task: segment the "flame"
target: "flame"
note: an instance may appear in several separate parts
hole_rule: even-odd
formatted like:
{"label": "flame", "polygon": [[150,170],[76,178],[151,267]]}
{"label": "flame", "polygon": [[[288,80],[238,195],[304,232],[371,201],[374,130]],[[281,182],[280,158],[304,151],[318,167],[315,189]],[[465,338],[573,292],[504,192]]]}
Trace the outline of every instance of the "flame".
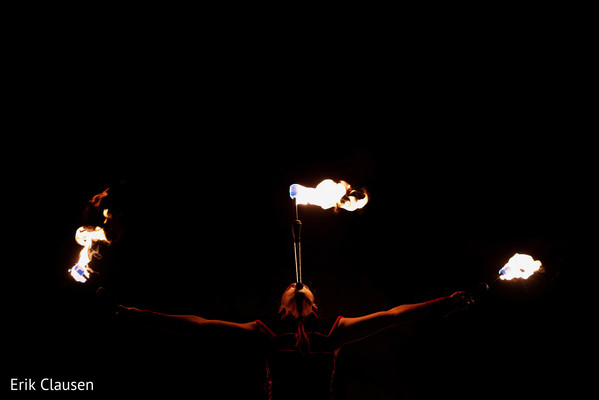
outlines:
{"label": "flame", "polygon": [[93,196],[89,201],[94,207],[99,208],[102,199],[108,196],[108,190],[111,188],[109,187],[102,192]]}
{"label": "flame", "polygon": [[94,227],[84,226],[77,229],[75,239],[83,248],[80,253],[79,259],[75,265],[69,271],[71,275],[76,281],[84,283],[90,277],[90,273],[94,271],[89,266],[92,257],[100,258],[100,255],[95,244],[96,242],[101,241],[109,244],[110,242],[106,237],[105,231],[99,226]]}
{"label": "flame", "polygon": [[[77,281],[82,283],[86,282],[93,270],[89,267],[92,257],[102,258],[98,250],[97,242],[104,242],[110,245],[110,240],[107,239],[106,234],[103,228],[99,226],[83,226],[77,229],[75,237],[76,242],[84,248],[80,251],[79,261],[69,270],[72,277]],[[109,187],[102,192],[93,196],[89,201],[94,207],[99,209],[102,199],[108,196]],[[103,210],[102,214],[105,219],[103,223],[105,224],[113,217],[108,208]]]}
{"label": "flame", "polygon": [[529,255],[516,253],[515,255],[510,258],[503,268],[499,272],[501,280],[511,280],[516,278],[527,279],[540,269],[542,264],[540,260],[535,260]]}
{"label": "flame", "polygon": [[330,179],[325,179],[314,188],[307,187],[297,184],[290,185],[290,197],[296,199],[296,204],[308,205],[307,204],[317,205],[324,209],[328,209],[333,207],[345,209],[349,211],[353,211],[364,207],[368,202],[368,196],[366,191],[359,191],[352,189],[348,183],[342,180],[338,184]]}
{"label": "flame", "polygon": [[103,211],[103,215],[105,218],[104,222],[102,223],[106,224],[108,221],[108,220],[112,218],[112,214],[110,213],[109,209],[104,209]]}

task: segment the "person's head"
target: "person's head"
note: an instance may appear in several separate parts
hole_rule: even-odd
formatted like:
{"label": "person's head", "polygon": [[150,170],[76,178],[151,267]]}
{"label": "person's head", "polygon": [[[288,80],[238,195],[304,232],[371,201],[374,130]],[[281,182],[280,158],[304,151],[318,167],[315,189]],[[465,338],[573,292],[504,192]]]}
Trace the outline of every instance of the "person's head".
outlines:
{"label": "person's head", "polygon": [[309,315],[313,311],[317,311],[318,307],[315,303],[315,298],[313,293],[307,285],[292,283],[285,290],[281,298],[279,313],[289,313],[296,317]]}

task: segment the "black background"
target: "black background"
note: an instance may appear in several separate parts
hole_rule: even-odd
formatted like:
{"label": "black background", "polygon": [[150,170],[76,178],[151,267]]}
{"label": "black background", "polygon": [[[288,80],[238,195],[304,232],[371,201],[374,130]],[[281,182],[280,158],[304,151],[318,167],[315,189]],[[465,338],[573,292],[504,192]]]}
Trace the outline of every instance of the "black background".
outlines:
{"label": "black background", "polygon": [[[282,291],[294,278],[290,223],[295,213],[287,189],[292,182],[312,187],[326,177],[366,188],[372,199],[364,209],[353,213],[302,206],[304,280],[312,283],[324,317],[356,316],[474,288],[481,281],[491,282],[514,252],[526,253],[543,262],[544,272],[525,281],[499,282],[473,308],[448,318],[395,328],[341,350],[335,382],[338,399],[453,398],[546,395],[563,388],[573,390],[580,378],[572,375],[573,347],[586,320],[577,318],[569,288],[588,268],[592,248],[587,231],[598,221],[592,183],[596,171],[593,142],[580,118],[588,108],[575,91],[580,82],[563,76],[551,47],[504,48],[501,42],[457,42],[436,36],[388,48],[372,42],[321,43],[319,48],[293,48],[235,37],[234,48],[207,42],[191,54],[174,45],[120,43],[119,48],[102,48],[102,40],[86,50],[76,46],[55,47],[38,37],[41,68],[24,64],[22,88],[15,97],[16,123],[11,129],[16,140],[4,147],[6,218],[9,222],[5,290],[8,313],[4,389],[12,378],[94,381],[95,392],[110,394],[178,391],[203,395],[218,387],[222,397],[243,394],[251,398],[260,397],[264,367],[258,348],[246,343],[232,344],[218,337],[186,338],[117,324],[101,306],[93,291],[101,283],[119,303],[162,312],[245,322],[274,314]],[[74,240],[75,229],[100,217],[86,211],[89,198],[110,186],[105,204],[119,216],[117,241],[102,250],[103,259],[92,261],[99,280],[80,285],[67,274],[81,250]]]}

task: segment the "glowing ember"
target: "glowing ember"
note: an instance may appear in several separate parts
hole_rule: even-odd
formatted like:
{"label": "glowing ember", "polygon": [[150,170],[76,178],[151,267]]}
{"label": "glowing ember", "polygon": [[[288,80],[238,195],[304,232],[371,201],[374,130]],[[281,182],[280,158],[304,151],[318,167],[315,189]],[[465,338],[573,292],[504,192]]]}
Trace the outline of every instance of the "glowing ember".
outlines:
{"label": "glowing ember", "polygon": [[535,260],[529,255],[516,253],[499,272],[501,280],[511,280],[516,278],[527,279],[540,269],[542,264],[540,260]]}
{"label": "glowing ember", "polygon": [[314,189],[297,184],[290,185],[290,197],[296,199],[296,204],[308,205],[306,204],[317,205],[324,209],[328,209],[333,207],[338,208],[342,208],[349,211],[353,211],[364,207],[368,202],[368,196],[366,192],[352,189],[350,185],[343,180],[337,183],[330,179],[326,179],[318,184]]}

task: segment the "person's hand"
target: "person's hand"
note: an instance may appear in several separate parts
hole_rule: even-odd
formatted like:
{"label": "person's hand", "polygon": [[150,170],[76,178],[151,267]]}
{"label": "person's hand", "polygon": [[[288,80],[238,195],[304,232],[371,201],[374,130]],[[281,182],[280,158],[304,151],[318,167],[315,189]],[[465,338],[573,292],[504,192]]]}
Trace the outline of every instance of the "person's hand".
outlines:
{"label": "person's hand", "polygon": [[465,310],[474,303],[474,298],[466,292],[462,291],[457,291],[450,296],[450,300],[452,301],[453,307],[459,310]]}
{"label": "person's hand", "polygon": [[113,318],[117,312],[119,306],[114,299],[111,293],[106,289],[102,287],[99,287],[96,292],[96,307],[101,316],[108,318]]}

